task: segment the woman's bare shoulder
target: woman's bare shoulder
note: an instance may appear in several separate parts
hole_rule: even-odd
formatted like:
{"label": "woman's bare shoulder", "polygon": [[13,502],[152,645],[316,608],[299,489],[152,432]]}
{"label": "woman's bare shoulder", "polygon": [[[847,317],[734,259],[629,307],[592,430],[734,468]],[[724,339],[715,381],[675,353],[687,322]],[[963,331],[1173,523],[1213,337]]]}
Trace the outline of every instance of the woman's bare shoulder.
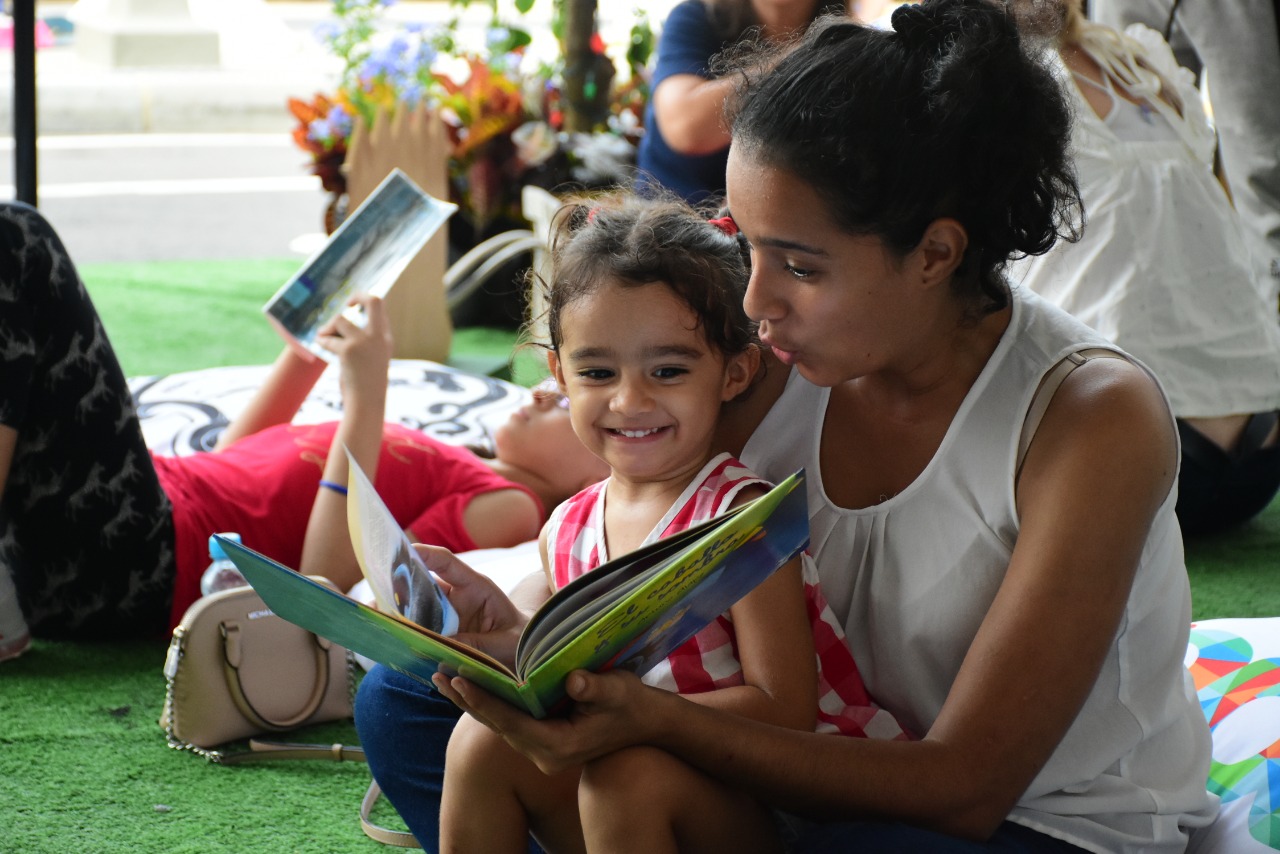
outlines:
{"label": "woman's bare shoulder", "polygon": [[1116,489],[1127,482],[1131,499],[1158,505],[1172,486],[1177,466],[1177,440],[1173,417],[1156,380],[1142,367],[1124,358],[1095,358],[1077,367],[1057,390],[1029,448],[1019,484],[1020,505],[1037,482],[1054,495],[1075,482],[1093,492],[1104,483]]}

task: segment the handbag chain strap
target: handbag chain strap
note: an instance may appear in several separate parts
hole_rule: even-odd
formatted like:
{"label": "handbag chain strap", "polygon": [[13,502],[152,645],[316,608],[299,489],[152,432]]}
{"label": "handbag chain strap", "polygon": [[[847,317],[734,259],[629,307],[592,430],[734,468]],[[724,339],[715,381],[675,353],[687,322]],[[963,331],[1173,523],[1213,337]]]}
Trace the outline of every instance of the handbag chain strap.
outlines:
{"label": "handbag chain strap", "polygon": [[[194,753],[215,764],[232,765],[255,761],[297,759],[365,762],[363,747],[338,744],[331,745],[272,742],[250,739],[248,751],[230,751],[203,748],[178,738],[174,731],[173,713],[166,716],[164,729],[167,745],[172,749]],[[383,827],[371,821],[371,812],[382,794],[377,782],[372,780],[361,804],[360,819],[363,832],[372,839],[389,846],[411,849],[421,847],[411,833]],[[174,678],[180,661],[185,654],[185,627],[175,628],[165,668],[165,708],[173,710]],[[355,655],[348,650],[345,657],[349,698],[353,706],[357,689]]]}
{"label": "handbag chain strap", "polygon": [[175,732],[175,679],[186,650],[186,627],[180,625],[174,629],[164,669],[166,687],[164,706],[164,730],[167,744],[171,749],[191,752],[201,756],[211,762],[221,764],[227,754],[222,751],[203,748],[179,738]]}

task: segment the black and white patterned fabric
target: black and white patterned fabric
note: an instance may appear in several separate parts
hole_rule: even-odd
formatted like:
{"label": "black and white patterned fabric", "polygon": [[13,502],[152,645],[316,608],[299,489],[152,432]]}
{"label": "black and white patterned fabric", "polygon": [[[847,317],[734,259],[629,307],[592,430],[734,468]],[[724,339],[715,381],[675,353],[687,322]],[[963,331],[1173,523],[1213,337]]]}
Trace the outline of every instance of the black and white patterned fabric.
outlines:
{"label": "black and white patterned fabric", "polygon": [[55,231],[37,210],[19,203],[0,203],[0,344],[5,352],[0,378],[0,423],[17,433],[0,503],[0,572],[10,572],[30,629],[44,636],[72,635],[96,638],[159,632],[164,626],[172,590],[173,544],[171,504],[160,485],[138,427],[126,381],[96,311]]}
{"label": "black and white patterned fabric", "polygon": [[[393,360],[390,369],[386,419],[423,432],[438,440],[452,444],[492,449],[492,430],[531,397],[524,387],[491,377],[474,375],[426,360]],[[210,450],[227,424],[244,409],[269,372],[270,366],[214,368],[161,376],[141,377],[129,379],[147,447],[158,454],[179,456]],[[296,417],[294,423],[313,423],[337,420],[341,414],[341,398],[336,367],[325,371]]]}

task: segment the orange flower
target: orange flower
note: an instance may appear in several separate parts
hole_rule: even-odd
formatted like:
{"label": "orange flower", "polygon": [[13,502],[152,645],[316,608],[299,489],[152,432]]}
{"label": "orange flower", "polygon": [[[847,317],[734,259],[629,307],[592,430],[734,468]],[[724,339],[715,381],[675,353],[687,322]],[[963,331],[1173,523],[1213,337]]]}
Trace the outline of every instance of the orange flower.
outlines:
{"label": "orange flower", "polygon": [[461,160],[494,138],[508,134],[526,120],[525,107],[518,83],[494,71],[491,67],[478,57],[468,56],[469,76],[462,85],[442,74],[434,75],[446,93],[441,104],[457,118],[454,124],[456,133],[453,156]]}

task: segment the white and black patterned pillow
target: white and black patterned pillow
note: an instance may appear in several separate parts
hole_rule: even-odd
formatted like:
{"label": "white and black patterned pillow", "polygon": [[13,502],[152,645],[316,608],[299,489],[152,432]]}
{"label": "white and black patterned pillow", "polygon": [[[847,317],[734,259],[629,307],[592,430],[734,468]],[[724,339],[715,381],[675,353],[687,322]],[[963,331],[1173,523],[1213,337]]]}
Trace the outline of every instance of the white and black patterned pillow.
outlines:
{"label": "white and black patterned pillow", "polygon": [[[426,360],[394,360],[390,366],[386,419],[421,431],[443,442],[492,449],[491,431],[530,398],[528,389],[491,377],[474,375]],[[245,408],[270,371],[270,365],[214,368],[160,376],[138,377],[129,380],[147,444],[154,452],[175,457],[212,449],[225,426]],[[342,401],[335,366],[325,371],[293,421],[297,423],[314,423],[340,419]]]}

